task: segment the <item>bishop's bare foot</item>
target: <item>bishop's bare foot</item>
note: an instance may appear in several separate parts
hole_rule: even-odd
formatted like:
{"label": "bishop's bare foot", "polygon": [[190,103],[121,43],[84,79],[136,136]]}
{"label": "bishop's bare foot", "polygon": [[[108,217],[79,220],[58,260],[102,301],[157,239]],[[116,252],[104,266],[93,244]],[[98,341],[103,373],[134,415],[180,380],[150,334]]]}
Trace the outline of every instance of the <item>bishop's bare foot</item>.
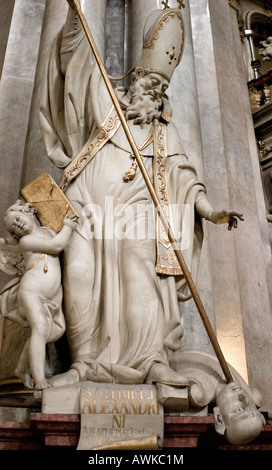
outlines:
{"label": "bishop's bare foot", "polygon": [[71,369],[66,372],[61,374],[59,374],[49,379],[50,386],[51,385],[55,387],[56,386],[60,386],[78,383],[79,381],[79,375],[76,369]]}

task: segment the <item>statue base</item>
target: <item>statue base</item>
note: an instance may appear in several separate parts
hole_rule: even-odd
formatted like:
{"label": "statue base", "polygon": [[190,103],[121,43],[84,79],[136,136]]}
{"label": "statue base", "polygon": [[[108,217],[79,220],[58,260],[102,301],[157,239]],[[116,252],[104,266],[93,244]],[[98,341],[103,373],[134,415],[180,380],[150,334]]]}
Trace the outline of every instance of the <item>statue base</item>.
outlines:
{"label": "statue base", "polygon": [[48,388],[42,391],[35,392],[35,397],[41,401],[41,412],[45,414],[80,414],[80,395],[82,383],[75,384],[61,386]]}
{"label": "statue base", "polygon": [[105,383],[88,382],[49,388],[44,390],[41,394],[41,414],[75,414],[80,415],[80,437],[77,449],[81,450],[88,449],[140,449],[157,449],[161,447],[163,440],[164,416],[208,416],[208,408],[194,409],[190,408],[188,396],[188,387],[181,388],[169,386],[163,384],[151,385],[144,384],[138,385],[125,385]]}
{"label": "statue base", "polygon": [[106,383],[97,383],[89,381],[81,383],[45,389],[41,395],[41,414],[80,414],[80,435],[77,450],[104,449],[157,449],[162,448],[164,424],[164,409],[157,396],[157,388],[153,385],[125,385]]}
{"label": "statue base", "polygon": [[[41,400],[41,412],[47,414],[81,414],[80,401],[81,388],[83,384],[91,384],[98,389],[105,386],[120,389],[121,387],[125,389],[129,387],[134,390],[142,389],[151,387],[145,384],[141,385],[132,385],[104,384],[95,383],[90,381],[86,382],[69,385],[54,387],[46,389],[42,392],[36,392],[35,394],[36,398]],[[163,407],[165,415],[188,416],[208,416],[208,407],[206,406],[202,408],[192,408],[189,403],[188,387],[180,388],[157,383],[156,386],[152,386],[153,393],[156,394],[156,398]]]}

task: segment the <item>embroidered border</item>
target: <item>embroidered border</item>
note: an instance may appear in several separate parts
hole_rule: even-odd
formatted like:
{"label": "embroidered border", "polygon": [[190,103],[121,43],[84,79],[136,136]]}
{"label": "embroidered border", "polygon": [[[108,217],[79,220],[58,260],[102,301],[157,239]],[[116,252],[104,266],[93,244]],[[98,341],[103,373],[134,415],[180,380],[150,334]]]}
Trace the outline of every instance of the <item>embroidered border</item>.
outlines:
{"label": "embroidered border", "polygon": [[115,110],[113,106],[110,111],[101,128],[92,136],[90,138],[85,145],[81,151],[65,169],[60,180],[59,185],[64,192],[75,177],[76,178],[88,164],[116,132],[120,125],[120,121],[118,115]]}
{"label": "embroidered border", "polygon": [[[153,170],[154,184],[155,190],[160,200],[161,205],[168,220],[171,220],[171,206],[167,180],[167,128],[166,124],[157,122],[155,126]],[[156,271],[157,274],[172,275],[181,275],[183,274],[166,232],[160,221],[159,212],[156,215],[156,246],[157,250]]]}
{"label": "embroidered border", "polygon": [[173,19],[177,18],[180,22],[180,26],[182,31],[182,40],[181,49],[178,58],[178,64],[180,61],[183,53],[184,45],[184,26],[182,18],[180,12],[176,11],[171,12],[170,14],[166,8],[166,11],[160,19],[157,24],[154,32],[150,39],[149,39],[143,44],[143,48],[146,49],[154,49],[155,45],[154,41],[158,40],[159,38],[159,31],[163,29],[164,28],[164,24],[168,22],[170,20],[168,19]]}

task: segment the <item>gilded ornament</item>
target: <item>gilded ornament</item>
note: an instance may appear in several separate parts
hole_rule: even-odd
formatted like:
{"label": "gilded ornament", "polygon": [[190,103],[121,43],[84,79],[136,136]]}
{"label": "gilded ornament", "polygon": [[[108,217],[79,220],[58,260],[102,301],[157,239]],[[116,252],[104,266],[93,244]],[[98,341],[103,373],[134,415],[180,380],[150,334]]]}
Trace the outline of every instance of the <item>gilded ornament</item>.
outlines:
{"label": "gilded ornament", "polygon": [[180,10],[181,8],[185,8],[185,6],[183,2],[185,1],[183,0],[177,0],[179,5]]}
{"label": "gilded ornament", "polygon": [[164,10],[168,8],[170,8],[169,4],[169,0],[164,0],[162,1],[163,9]]}
{"label": "gilded ornament", "polygon": [[[173,19],[177,18],[180,22],[182,31],[183,31],[183,22],[179,12],[175,11],[169,13],[168,12],[163,15],[158,23],[156,28],[154,32],[149,41],[145,42],[143,46],[144,49],[154,49],[155,46],[153,42],[159,39],[159,35],[158,30],[163,30],[164,26],[164,24],[168,22],[169,18]],[[182,44],[183,46],[184,41],[183,39]]]}
{"label": "gilded ornament", "polygon": [[172,255],[170,251],[166,251],[166,253],[161,257],[165,260],[171,265],[177,260],[175,259],[177,259],[175,255]]}
{"label": "gilded ornament", "polygon": [[112,107],[108,115],[100,129],[92,136],[90,138],[82,150],[66,168],[63,173],[63,174],[59,183],[60,188],[65,191],[72,180],[80,174],[81,172],[94,157],[102,148],[115,133],[120,125],[120,121],[117,114],[114,110],[114,107]]}
{"label": "gilded ornament", "polygon": [[[131,167],[124,175],[124,181],[127,182],[132,180],[135,178],[138,165],[135,155],[132,153],[129,155],[133,158],[133,162]],[[148,147],[153,141],[154,136],[153,131],[153,129],[152,128],[147,138],[144,142],[139,148],[139,151],[141,151]]]}
{"label": "gilded ornament", "polygon": [[[169,1],[170,0],[162,0],[163,10],[167,10],[165,9],[170,8]],[[185,1],[183,0],[177,0],[178,6],[179,4],[178,8],[180,8],[178,9],[185,8],[185,6],[183,2]]]}

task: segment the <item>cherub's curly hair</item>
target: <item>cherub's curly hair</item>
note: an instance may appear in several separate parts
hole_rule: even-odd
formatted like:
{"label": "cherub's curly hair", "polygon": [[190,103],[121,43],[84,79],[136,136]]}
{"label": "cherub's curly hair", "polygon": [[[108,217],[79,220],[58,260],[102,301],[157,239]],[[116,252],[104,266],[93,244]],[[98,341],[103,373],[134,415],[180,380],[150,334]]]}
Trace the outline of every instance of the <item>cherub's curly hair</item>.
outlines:
{"label": "cherub's curly hair", "polygon": [[[8,215],[13,212],[20,212],[34,216],[36,212],[35,208],[33,207],[31,203],[27,203],[23,201],[20,199],[18,199],[15,204],[14,204],[8,208],[5,214],[4,221],[5,222]],[[14,239],[17,240],[17,238],[15,234],[9,228],[6,223],[5,223],[7,231],[11,234]]]}
{"label": "cherub's curly hair", "polygon": [[18,199],[15,204],[14,204],[8,208],[6,212],[5,217],[11,212],[18,212],[29,213],[33,215],[37,214],[35,209],[32,205],[31,203],[26,203],[20,199]]}

